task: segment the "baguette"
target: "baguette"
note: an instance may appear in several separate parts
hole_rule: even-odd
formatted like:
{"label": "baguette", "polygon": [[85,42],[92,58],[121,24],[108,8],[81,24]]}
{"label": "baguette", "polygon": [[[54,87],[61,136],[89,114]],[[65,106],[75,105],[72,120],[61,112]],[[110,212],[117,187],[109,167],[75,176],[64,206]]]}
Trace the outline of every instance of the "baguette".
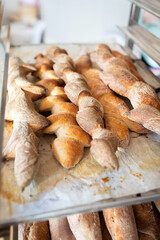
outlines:
{"label": "baguette", "polygon": [[135,219],[134,216],[132,206],[128,206],[130,207],[120,207],[108,209],[103,210],[103,214],[105,221],[107,227],[111,235],[113,240],[138,240],[138,236]]}
{"label": "baguette", "polygon": [[[20,59],[15,57],[11,57],[9,64],[8,89],[8,101],[6,106],[5,117],[6,121],[14,121],[14,126],[13,131],[10,139],[3,152],[3,155],[5,159],[15,158],[14,167],[15,177],[18,185],[22,191],[30,184],[36,173],[39,165],[38,158],[38,150],[39,140],[36,136],[34,132],[44,128],[49,124],[49,120],[48,120],[37,112],[36,111],[32,102],[29,94],[23,90],[23,86],[34,86],[28,82],[25,76],[30,70]],[[37,96],[37,92],[32,91],[32,94]]]}
{"label": "baguette", "polygon": [[99,67],[104,71],[100,72],[100,76],[104,83],[110,87],[113,90],[119,94],[129,99],[134,109],[127,113],[126,115],[129,119],[137,122],[141,124],[146,128],[159,134],[160,134],[160,101],[157,96],[153,88],[149,85],[142,81],[138,80],[136,76],[132,74],[130,69],[124,60],[113,56],[113,55],[109,47],[103,44],[100,44],[95,51],[90,54],[91,60],[97,63]]}
{"label": "baguette", "polygon": [[107,228],[104,220],[103,213],[101,212],[99,212],[100,222],[102,234],[102,240],[112,240],[111,236]]}
{"label": "baguette", "polygon": [[17,183],[21,190],[22,192],[25,188],[25,187],[29,185],[36,174],[39,166],[38,157],[38,152],[39,140],[27,122],[19,121],[20,120],[15,120],[14,122],[14,126],[12,134],[3,152],[4,157],[7,159],[11,159],[15,158],[14,167],[14,172]]}
{"label": "baguette", "polygon": [[[57,138],[53,141],[52,146],[52,150],[53,154],[62,166],[66,168],[71,168],[75,166],[79,162],[83,156],[84,151],[84,147],[89,147],[91,139],[89,135],[83,130],[79,127],[76,120],[76,116],[78,109],[75,105],[70,102],[68,102],[68,98],[61,85],[63,81],[56,77],[52,79],[42,79],[36,83],[46,88],[48,92],[48,96],[42,100],[39,106],[40,112],[51,111],[52,115],[49,116],[48,119],[51,123],[51,125],[44,129],[42,133],[49,134],[56,134]],[[45,65],[47,69],[45,73],[43,59],[41,56],[41,62],[42,70],[39,63],[39,68],[35,74],[40,78],[42,77],[41,73],[43,72],[43,77],[45,77],[49,70],[51,72],[55,75],[54,71],[50,69],[53,69],[49,65]],[[48,60],[44,56],[44,61]]]}
{"label": "baguette", "polygon": [[75,67],[73,62],[71,58],[67,54],[64,50],[57,47],[51,47],[47,49],[47,54],[55,63],[53,67],[55,72],[58,77],[63,79],[66,84],[64,89],[66,94],[72,103],[79,106],[79,110],[76,116],[77,121],[80,126],[84,130],[91,135],[93,139],[91,142],[91,153],[94,159],[104,167],[108,167],[111,170],[118,168],[118,161],[115,152],[117,149],[117,140],[114,134],[113,134],[108,130],[104,128],[103,117],[103,108],[99,102],[99,101],[92,97],[88,86],[83,76],[75,71]]}
{"label": "baguette", "polygon": [[39,222],[24,224],[19,224],[18,227],[18,240],[50,240],[50,236],[49,229],[48,221],[44,221],[46,222]]}
{"label": "baguette", "polygon": [[94,97],[98,100],[99,100],[103,107],[104,111],[104,115],[105,123],[108,129],[114,132],[114,133],[117,137],[119,141],[119,147],[124,148],[126,148],[129,142],[129,134],[128,127],[133,131],[137,132],[138,133],[144,133],[148,131],[141,125],[128,119],[128,118],[123,115],[130,110],[123,100],[116,96],[114,94],[102,81],[99,76],[99,70],[92,68],[91,67],[91,62],[89,56],[90,55],[82,55],[78,60],[76,64],[77,71],[81,73],[85,76],[85,78],[93,96]]}
{"label": "baguette", "polygon": [[102,236],[99,217],[98,212],[93,212],[95,213],[90,213],[78,214],[70,216],[67,217],[69,224],[70,227],[76,239],[77,240],[102,240]]}
{"label": "baguette", "polygon": [[156,222],[156,218],[155,217],[153,208],[152,203],[143,203],[145,204],[140,204],[133,206],[133,208],[137,225],[137,228],[139,233],[140,239],[148,239],[159,240],[160,238],[158,227]]}
{"label": "baguette", "polygon": [[61,217],[63,218],[58,218],[50,219],[49,222],[50,232],[51,236],[51,240],[61,240],[59,239],[66,240],[76,240],[69,226],[69,224],[67,218],[68,217]]}

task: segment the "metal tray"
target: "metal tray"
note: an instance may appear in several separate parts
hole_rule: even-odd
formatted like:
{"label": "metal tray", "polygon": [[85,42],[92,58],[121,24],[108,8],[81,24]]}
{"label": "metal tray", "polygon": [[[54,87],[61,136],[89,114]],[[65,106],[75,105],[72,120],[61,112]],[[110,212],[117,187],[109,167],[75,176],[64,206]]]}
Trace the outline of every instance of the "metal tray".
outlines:
{"label": "metal tray", "polygon": [[[136,203],[160,199],[160,139],[158,135],[154,134],[150,134],[147,136],[139,136],[132,134],[130,149],[125,152],[119,152],[118,155],[120,159],[120,170],[117,172],[108,172],[107,170],[101,169],[95,161],[91,157],[88,150],[85,151],[85,156],[80,163],[72,170],[63,170],[49,152],[50,144],[54,137],[42,137],[40,150],[41,154],[41,163],[43,168],[42,177],[45,175],[45,180],[51,178],[53,184],[44,188],[36,182],[42,183],[41,179],[37,177],[22,195],[26,201],[18,203],[13,198],[8,195],[2,195],[2,185],[1,185],[0,208],[0,225],[7,225],[27,221],[35,221],[72,214],[78,212],[86,212],[100,210],[106,208],[118,206],[136,204]],[[32,45],[28,46],[18,46],[11,49],[11,55],[15,55],[20,57],[27,62],[34,62],[34,58],[37,53],[44,53],[46,45]],[[59,46],[65,48],[75,60],[81,55],[95,47],[95,44],[59,44]],[[13,161],[3,163],[3,167],[6,163],[7,169],[7,179],[10,179],[10,175],[13,171]],[[158,88],[160,84],[157,82],[155,77],[149,75],[147,79],[151,85],[155,85]],[[5,191],[10,184],[11,193],[17,188],[13,177],[12,182],[5,185]],[[53,174],[47,168],[47,162],[48,158],[53,164]],[[109,44],[118,50],[123,51],[123,49],[116,43]],[[143,160],[147,164],[147,168],[140,168],[139,162],[143,164]],[[56,175],[58,170],[62,171],[62,175]],[[3,178],[3,168],[0,176]],[[134,162],[132,158],[140,160]],[[137,65],[139,60],[134,59]],[[44,189],[38,194],[41,187]],[[144,70],[142,65],[138,68]],[[137,155],[130,157],[131,153]],[[154,159],[156,164],[154,166]]]}

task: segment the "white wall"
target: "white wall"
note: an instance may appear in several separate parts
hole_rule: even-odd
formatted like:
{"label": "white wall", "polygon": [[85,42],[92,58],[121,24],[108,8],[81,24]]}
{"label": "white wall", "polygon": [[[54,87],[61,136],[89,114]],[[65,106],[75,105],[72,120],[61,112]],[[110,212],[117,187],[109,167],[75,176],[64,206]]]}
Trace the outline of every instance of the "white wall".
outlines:
{"label": "white wall", "polygon": [[8,23],[7,16],[7,15],[11,13],[19,11],[18,10],[18,2],[20,1],[16,0],[5,0],[4,3],[4,13],[3,18],[4,24]]}
{"label": "white wall", "polygon": [[130,8],[130,2],[126,0],[44,0],[44,7],[46,26],[45,42],[49,43],[58,42],[95,42],[105,38],[109,33],[116,31],[116,25],[124,26],[127,25],[129,16]]}
{"label": "white wall", "polygon": [[[97,42],[102,40],[106,38],[110,34],[116,31],[116,25],[124,26],[127,25],[129,16],[130,8],[130,2],[127,0],[40,0],[42,3],[42,12],[44,12],[44,17],[46,28],[44,41],[47,43],[60,42],[75,42],[79,43],[84,42]],[[12,12],[15,12],[18,8],[18,0],[5,0],[5,14]]]}

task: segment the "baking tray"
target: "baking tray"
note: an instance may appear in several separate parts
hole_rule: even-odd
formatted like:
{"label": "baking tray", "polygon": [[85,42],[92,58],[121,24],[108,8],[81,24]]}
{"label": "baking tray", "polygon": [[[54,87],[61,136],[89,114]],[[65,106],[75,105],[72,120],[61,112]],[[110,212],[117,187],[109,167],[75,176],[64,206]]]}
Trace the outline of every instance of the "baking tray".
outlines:
{"label": "baking tray", "polygon": [[[94,161],[90,154],[89,149],[86,149],[84,156],[80,163],[73,169],[69,170],[63,169],[53,157],[50,150],[50,145],[55,136],[40,136],[41,142],[39,150],[40,152],[40,169],[32,184],[21,194],[20,194],[15,181],[13,173],[13,161],[7,161],[3,163],[1,175],[0,215],[0,225],[12,224],[24,221],[36,221],[72,214],[78,212],[88,212],[116,206],[129,205],[152,200],[160,199],[160,136],[153,133],[142,136],[131,132],[131,141],[128,149],[124,152],[117,152],[120,165],[119,171],[110,172],[106,169],[103,169],[99,164]],[[33,63],[35,55],[39,53],[45,53],[46,44],[45,45],[18,46],[11,49],[11,55],[19,56],[26,62]],[[59,44],[58,46],[65,48],[74,60],[86,52],[94,49],[96,44]],[[12,128],[11,124],[5,125],[4,144],[10,136]],[[110,46],[122,52],[122,48],[117,44],[112,42]],[[149,76],[148,80],[152,86],[152,79],[155,85],[156,78]],[[155,87],[159,87],[158,81]],[[144,68],[141,65],[140,69]]]}

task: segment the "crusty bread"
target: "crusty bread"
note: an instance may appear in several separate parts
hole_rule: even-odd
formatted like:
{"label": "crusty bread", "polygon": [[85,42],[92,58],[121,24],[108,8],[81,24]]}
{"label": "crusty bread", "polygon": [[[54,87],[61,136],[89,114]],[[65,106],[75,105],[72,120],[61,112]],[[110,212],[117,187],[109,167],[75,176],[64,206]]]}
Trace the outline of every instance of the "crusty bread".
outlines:
{"label": "crusty bread", "polygon": [[107,129],[114,133],[118,140],[118,144],[119,148],[126,149],[129,143],[130,138],[128,128],[126,124],[122,121],[116,118],[112,117],[109,117],[106,113],[104,116],[105,123],[105,127],[106,125]]}
{"label": "crusty bread", "polygon": [[140,237],[141,240],[143,235],[144,239],[151,239],[158,240],[160,239],[160,235],[156,221],[153,208],[152,203],[146,203],[142,204],[134,205],[133,208],[135,216],[137,227]]}
{"label": "crusty bread", "polygon": [[33,70],[33,66],[27,65],[22,62],[19,58],[15,57],[11,57],[9,63],[8,88],[8,101],[6,106],[5,117],[6,121],[13,121],[14,123],[13,131],[10,139],[8,143],[3,152],[4,157],[7,159],[11,158],[15,158],[14,167],[15,177],[18,185],[22,191],[30,184],[38,169],[38,150],[39,141],[34,132],[42,129],[47,126],[51,122],[41,115],[34,109],[34,105],[31,100],[41,96],[44,90],[43,88],[36,86],[28,81],[26,77],[26,74]]}
{"label": "crusty bread", "polygon": [[66,217],[60,217],[62,218],[58,218],[50,219],[49,222],[50,232],[51,236],[51,240],[76,240],[69,226],[69,225],[68,221]]}
{"label": "crusty bread", "polygon": [[49,227],[48,221],[44,221],[46,222],[39,222],[24,224],[19,224],[18,227],[18,240],[50,240],[50,236]]}
{"label": "crusty bread", "polygon": [[132,206],[128,206],[130,207],[120,207],[108,209],[103,210],[103,213],[106,225],[112,237],[112,239],[117,240],[138,240],[138,236],[135,219],[134,216]]}
{"label": "crusty bread", "polygon": [[[114,57],[114,56],[108,46],[104,45],[105,44],[100,44],[90,55],[92,61],[97,63],[99,67],[103,70],[103,73],[99,71],[99,74],[104,83],[110,87],[113,90],[119,94],[129,99],[135,111],[137,110],[139,114],[134,114],[130,113],[127,115],[129,119],[137,122],[142,124],[146,128],[159,134],[160,130],[160,123],[159,125],[160,117],[155,113],[153,118],[154,109],[160,111],[160,101],[153,88],[149,85],[144,82],[139,80],[131,70],[127,62],[123,59],[118,57]],[[145,121],[143,121],[145,113],[143,115],[143,110],[140,115],[139,112],[143,109],[137,109],[143,106],[148,107],[147,112],[148,110],[148,115],[147,120],[145,116]],[[149,123],[152,122],[152,124]]]}
{"label": "crusty bread", "polygon": [[102,240],[102,236],[99,217],[98,212],[93,212],[95,213],[90,213],[78,214],[66,217],[68,218],[69,225],[76,239],[77,240]]}
{"label": "crusty bread", "polygon": [[[55,79],[47,79],[45,80],[40,80],[37,84],[44,86],[48,91],[49,96],[48,96],[42,100],[39,106],[39,110],[42,112],[47,111],[51,111],[52,115],[49,116],[48,119],[51,123],[51,125],[44,129],[42,133],[51,134],[56,134],[57,138],[53,141],[52,146],[52,150],[53,154],[62,166],[66,168],[70,168],[75,166],[81,159],[83,157],[84,147],[89,147],[91,139],[89,135],[77,125],[76,116],[78,110],[76,106],[71,102],[67,102],[68,98],[62,86],[60,86],[61,82],[59,80],[55,83]],[[43,59],[41,56],[42,71],[39,64],[38,72],[42,72],[43,69],[43,74],[45,74],[43,62]],[[50,67],[45,64],[45,68],[49,71]],[[41,74],[35,73],[37,76],[41,77]],[[45,56],[44,61],[47,61]],[[49,84],[46,84],[48,80]],[[53,85],[52,83],[53,80]]]}
{"label": "crusty bread", "polygon": [[11,158],[15,158],[14,165],[14,171],[16,180],[18,185],[22,191],[23,191],[25,187],[29,185],[34,177],[38,169],[39,164],[38,159],[38,150],[39,140],[36,136],[32,129],[28,124],[27,122],[19,121],[20,120],[15,120],[14,122],[14,126],[12,134],[3,152],[3,156],[7,159]]}
{"label": "crusty bread", "polygon": [[17,119],[22,120],[30,125],[34,131],[36,131],[40,130],[49,125],[49,121],[44,117],[41,115],[36,111],[32,102],[28,95],[19,87],[15,84],[14,83],[9,87],[8,92],[8,101],[6,107],[5,116],[5,120],[9,121],[13,121]]}
{"label": "crusty bread", "polygon": [[128,119],[128,117],[123,115],[130,110],[129,109],[125,102],[114,94],[102,81],[99,76],[99,70],[92,68],[91,67],[91,62],[89,56],[87,54],[80,57],[77,62],[76,65],[77,70],[85,76],[85,78],[93,96],[94,97],[99,100],[103,107],[104,111],[104,116],[106,128],[113,132],[116,136],[118,140],[119,144],[119,147],[124,148],[128,147],[129,139],[129,135],[128,126],[132,130],[136,132],[141,133],[147,132],[147,130],[141,125]]}
{"label": "crusty bread", "polygon": [[102,240],[112,240],[111,236],[107,228],[104,220],[103,213],[101,212],[99,212],[100,222],[102,234]]}
{"label": "crusty bread", "polygon": [[[70,100],[70,101],[79,106],[79,110],[76,116],[76,119],[81,128],[91,135],[93,139],[91,143],[91,154],[101,165],[110,169],[118,169],[118,163],[117,158],[115,154],[117,147],[115,149],[112,145],[112,142],[109,143],[110,139],[111,138],[107,139],[109,134],[107,129],[104,129],[103,116],[103,108],[99,102],[93,97],[92,97],[88,86],[83,76],[75,71],[75,67],[73,61],[66,52],[61,49],[57,47],[51,47],[47,49],[47,54],[55,63],[53,67],[55,72],[57,76],[62,78],[66,84],[64,88],[66,94]],[[97,143],[99,148],[99,151],[103,151],[103,158],[99,157],[97,153]],[[103,136],[100,134],[95,135],[94,132],[102,132],[106,134],[103,134],[104,138],[99,138]],[[113,135],[114,139],[116,137]],[[105,151],[102,150],[105,149]]]}

